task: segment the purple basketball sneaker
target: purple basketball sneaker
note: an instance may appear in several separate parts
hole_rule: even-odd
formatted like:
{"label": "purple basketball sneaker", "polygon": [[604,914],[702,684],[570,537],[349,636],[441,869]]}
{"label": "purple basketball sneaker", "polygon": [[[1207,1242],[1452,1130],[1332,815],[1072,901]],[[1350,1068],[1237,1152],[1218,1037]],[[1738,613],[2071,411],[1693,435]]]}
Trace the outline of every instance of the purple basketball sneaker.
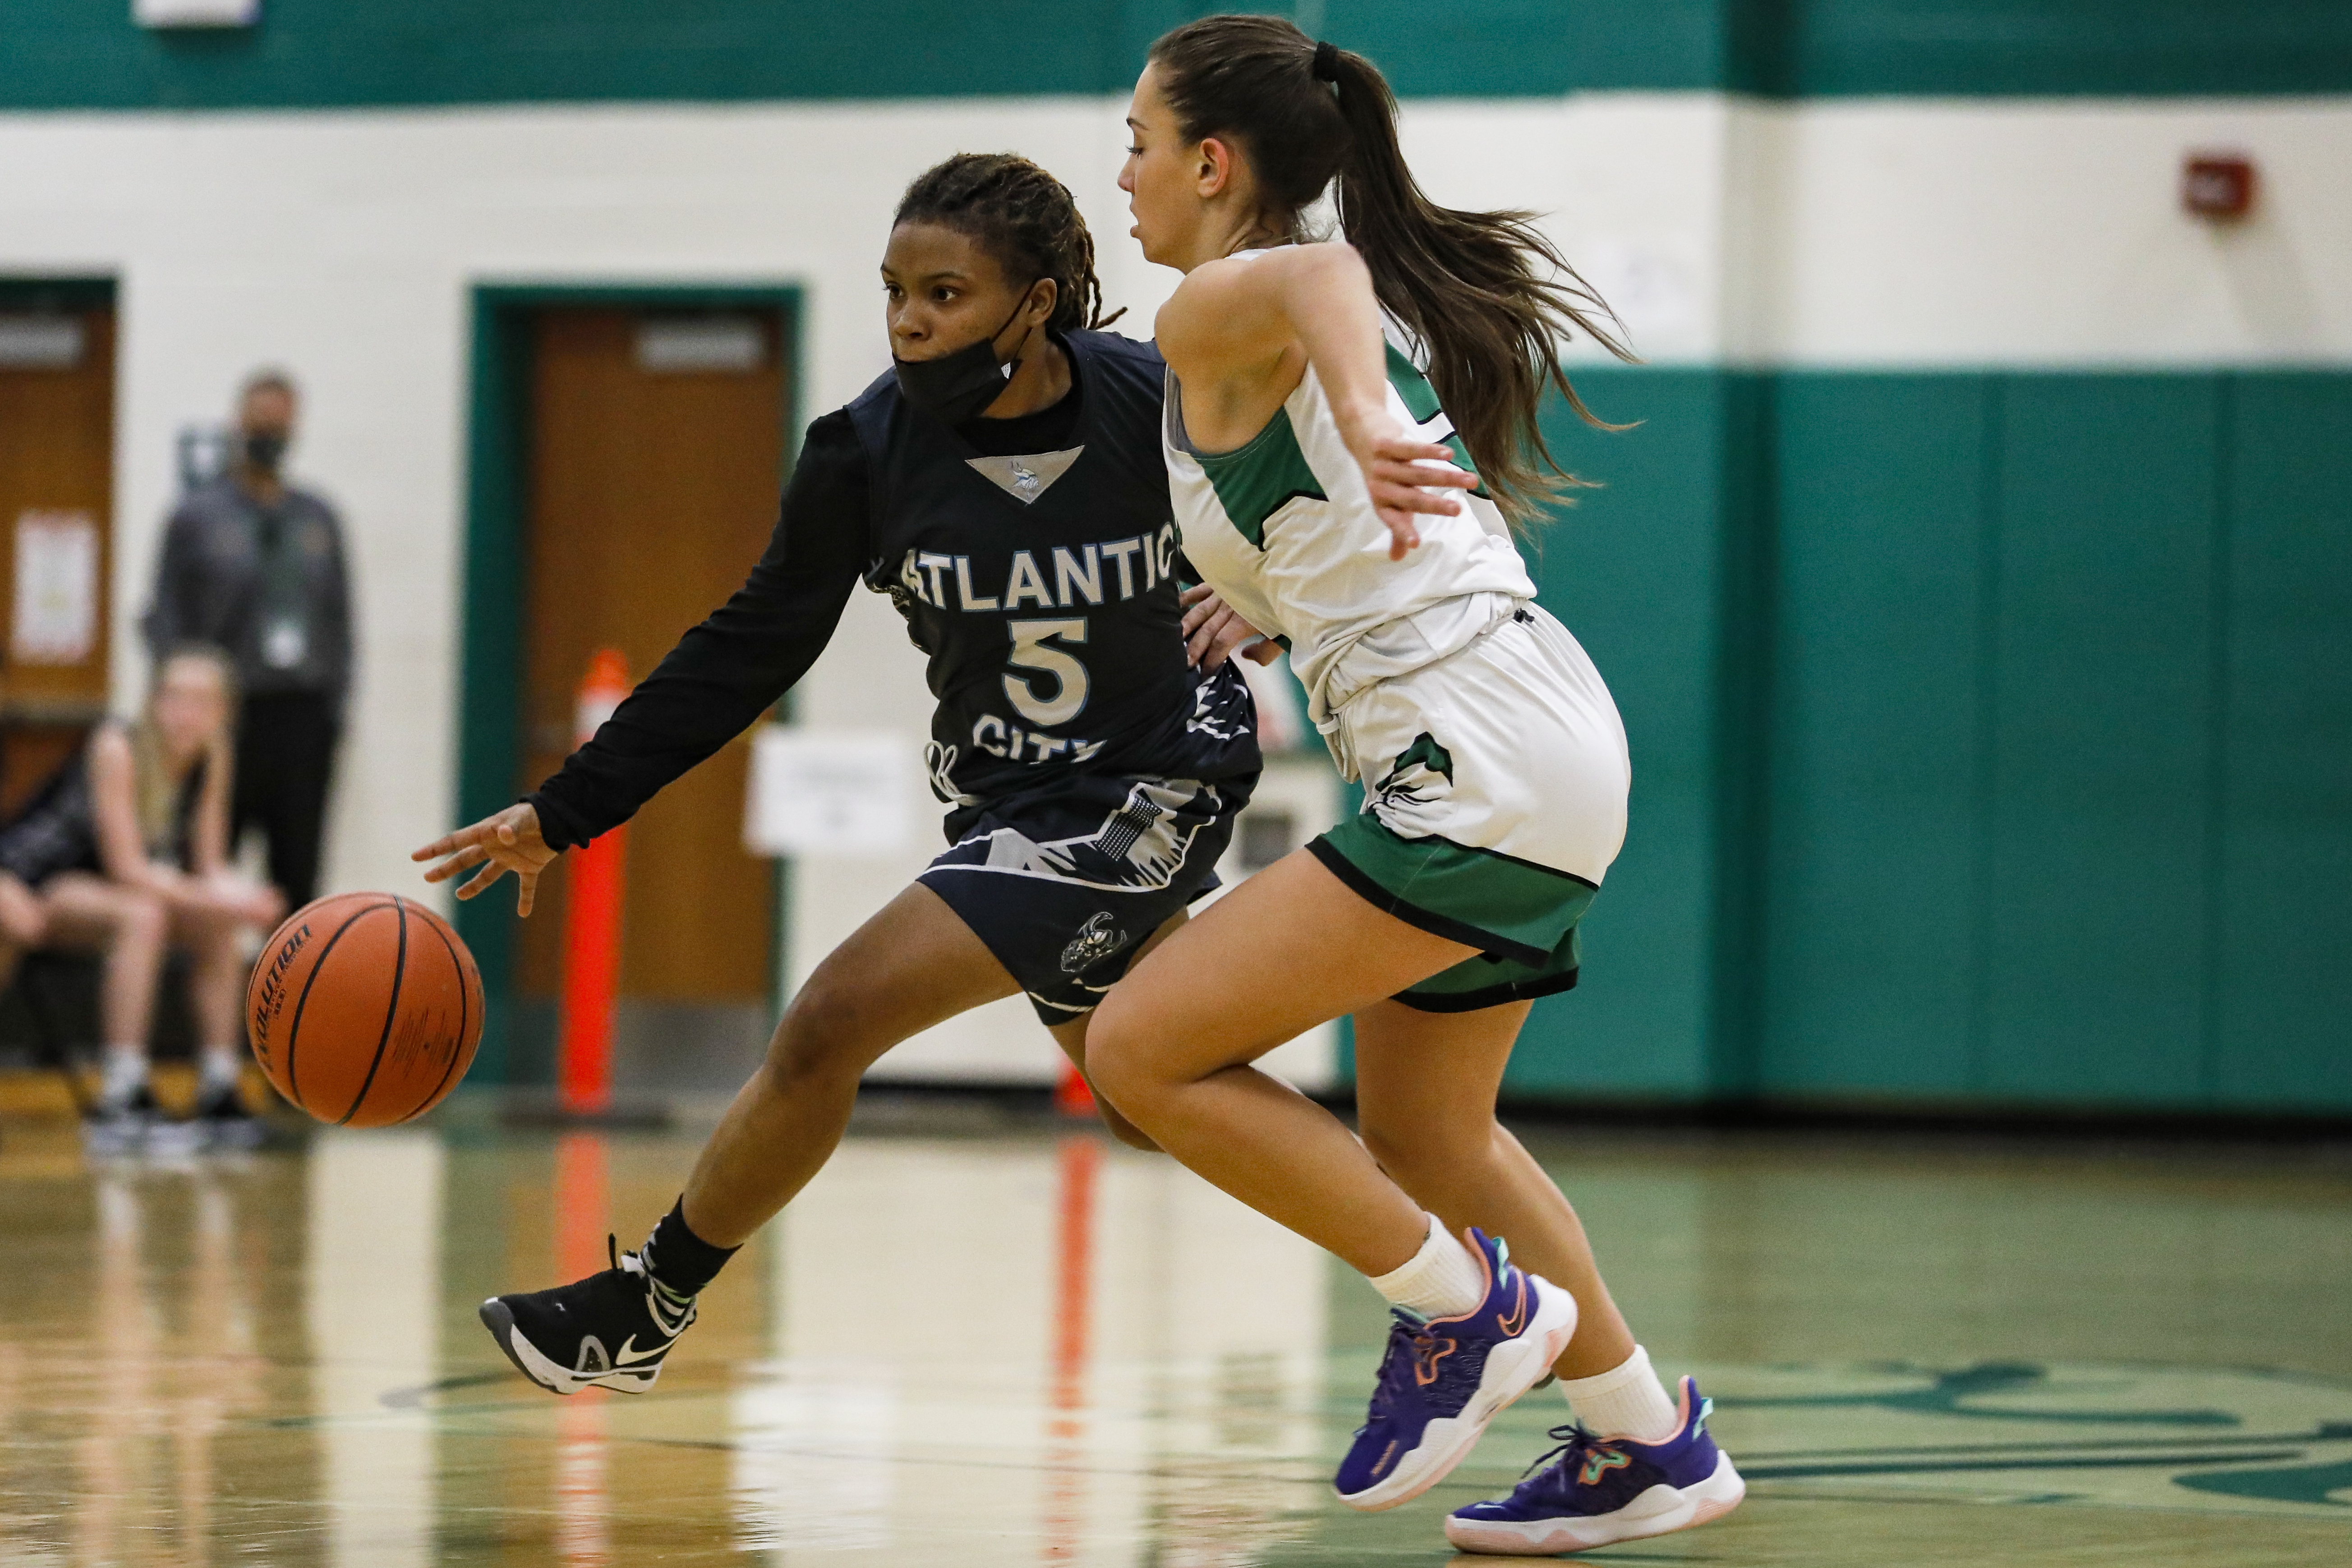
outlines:
{"label": "purple basketball sneaker", "polygon": [[1542,1468],[1505,1500],[1475,1503],[1456,1510],[1445,1522],[1445,1536],[1458,1550],[1486,1554],[1550,1555],[1656,1535],[1704,1524],[1730,1511],[1744,1497],[1744,1481],[1704,1426],[1712,1407],[1687,1376],[1680,1384],[1681,1424],[1675,1435],[1654,1445],[1596,1436],[1579,1425],[1555,1428],[1550,1435],[1563,1445],[1536,1461]]}
{"label": "purple basketball sneaker", "polygon": [[1479,1308],[1460,1317],[1427,1320],[1401,1308],[1391,1308],[1394,1320],[1367,1418],[1335,1477],[1334,1488],[1347,1505],[1368,1512],[1392,1508],[1419,1496],[1451,1471],[1469,1452],[1492,1417],[1548,1375],[1575,1330],[1578,1307],[1569,1292],[1509,1264],[1505,1245],[1472,1228],[1465,1237],[1486,1271],[1489,1286]]}

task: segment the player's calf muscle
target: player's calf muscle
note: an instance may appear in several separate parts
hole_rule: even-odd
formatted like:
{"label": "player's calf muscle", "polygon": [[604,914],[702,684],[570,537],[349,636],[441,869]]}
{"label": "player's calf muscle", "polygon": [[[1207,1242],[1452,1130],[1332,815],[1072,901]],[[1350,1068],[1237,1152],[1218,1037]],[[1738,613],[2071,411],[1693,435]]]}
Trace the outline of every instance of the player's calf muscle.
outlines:
{"label": "player's calf muscle", "polygon": [[1452,1128],[1426,1128],[1402,1136],[1360,1120],[1359,1135],[1379,1165],[1424,1205],[1443,1210],[1440,1196],[1483,1191],[1486,1184],[1498,1180],[1504,1174],[1495,1140],[1496,1126],[1491,1121],[1466,1137]]}

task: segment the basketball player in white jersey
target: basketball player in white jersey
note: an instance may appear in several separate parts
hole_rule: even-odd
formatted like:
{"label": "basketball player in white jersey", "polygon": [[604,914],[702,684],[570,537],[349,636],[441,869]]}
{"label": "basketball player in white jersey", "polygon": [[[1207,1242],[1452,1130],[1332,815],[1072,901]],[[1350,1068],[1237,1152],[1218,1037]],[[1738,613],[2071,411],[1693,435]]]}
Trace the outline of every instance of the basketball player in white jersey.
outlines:
{"label": "basketball player in white jersey", "polygon": [[[1381,1510],[1422,1494],[1465,1457],[1493,1414],[1557,1372],[1574,1413],[1548,1464],[1507,1498],[1457,1510],[1445,1531],[1465,1550],[1546,1554],[1683,1529],[1730,1510],[1743,1484],[1704,1426],[1708,1406],[1686,1377],[1670,1397],[1613,1305],[1569,1203],[1493,1115],[1497,1085],[1532,998],[1574,984],[1578,927],[1623,837],[1629,769],[1623,731],[1605,685],[1573,637],[1540,606],[1510,534],[1564,484],[1536,426],[1548,384],[1582,410],[1555,359],[1558,339],[1604,309],[1522,216],[1439,208],[1421,193],[1401,158],[1392,95],[1373,65],[1268,16],[1216,16],[1177,29],[1156,43],[1134,96],[1126,188],[1146,257],[1188,274],[1157,322],[1170,379],[1163,428],[1173,503],[1188,557],[1230,610],[1286,642],[1339,769],[1365,788],[1363,813],[1255,877],[1139,963],[1096,1014],[1088,1060],[1097,1089],[1163,1148],[1222,1188],[1345,1258],[1390,1300],[1395,1321],[1369,1415],[1334,1483],[1351,1506]],[[1306,1027],[1353,1014],[1362,1142],[1328,1113],[1250,1064]],[[1307,244],[1298,216],[1337,177],[1344,241]]]}

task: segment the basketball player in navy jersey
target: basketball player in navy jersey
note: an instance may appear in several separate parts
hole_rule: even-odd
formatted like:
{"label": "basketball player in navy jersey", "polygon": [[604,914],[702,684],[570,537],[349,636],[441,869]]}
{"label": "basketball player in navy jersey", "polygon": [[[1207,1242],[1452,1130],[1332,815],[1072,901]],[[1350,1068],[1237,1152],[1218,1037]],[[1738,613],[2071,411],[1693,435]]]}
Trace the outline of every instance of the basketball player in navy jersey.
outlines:
{"label": "basketball player in navy jersey", "polygon": [[[844,1134],[861,1074],[889,1047],[927,1027],[1018,990],[1081,1070],[1087,1018],[1103,994],[1205,893],[1261,766],[1248,689],[1224,656],[1251,630],[1213,609],[1188,640],[1160,426],[1164,366],[1154,347],[1105,332],[1090,237],[1066,188],[1037,165],[1013,155],[958,155],[920,176],[902,198],[882,266],[895,366],[853,402],[810,425],[768,551],[730,601],[689,633],[564,767],[519,804],[417,851],[434,882],[478,870],[457,893],[470,899],[512,870],[528,915],[538,874],[558,854],[625,821],[652,795],[761,719],[816,659],[857,582],[890,595],[925,654],[937,706],[927,760],[950,848],[820,964],[786,1009],[763,1064],[735,1099],[677,1204],[640,1249],[583,1281],[485,1301],[480,1316],[516,1366],[547,1390],[649,1390],[701,1291],[731,1253],[816,1174]],[[1114,1132],[1150,1144],[1106,1108]]]}

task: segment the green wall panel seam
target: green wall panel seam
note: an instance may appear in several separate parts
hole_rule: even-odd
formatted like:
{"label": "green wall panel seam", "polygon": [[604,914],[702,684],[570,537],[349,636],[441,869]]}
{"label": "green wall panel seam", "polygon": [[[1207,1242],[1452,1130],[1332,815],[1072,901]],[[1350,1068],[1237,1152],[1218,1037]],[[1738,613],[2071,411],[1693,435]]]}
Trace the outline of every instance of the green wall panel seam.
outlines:
{"label": "green wall panel seam", "polygon": [[2232,633],[2233,468],[2236,401],[2234,375],[2221,375],[2215,380],[2213,420],[2216,428],[2211,499],[2213,523],[2210,537],[2208,664],[2209,692],[2207,789],[2202,897],[2204,923],[2200,958],[2202,979],[2200,1095],[2207,1105],[2218,1105],[2220,1091],[2219,1055],[2222,1030],[2224,958],[2226,943],[2226,864],[2228,821],[2228,740],[2231,717],[2230,670]]}
{"label": "green wall panel seam", "polygon": [[2000,376],[1982,377],[1981,434],[1983,453],[1979,495],[1980,521],[1978,571],[1977,681],[1973,742],[1976,758],[1972,900],[1964,939],[1969,942],[1969,1092],[1984,1092],[1990,1078],[1992,954],[1996,844],[1991,827],[1998,794],[1996,754],[1999,720],[2000,597],[2002,566],[2001,535],[2002,451],[2001,432],[2005,417],[2005,386]]}
{"label": "green wall panel seam", "polygon": [[1717,1098],[1749,1099],[1759,1088],[1766,865],[1763,859],[1769,826],[1766,753],[1771,679],[1776,480],[1774,457],[1775,379],[1751,372],[1734,372],[1719,378],[1724,441],[1717,489],[1725,512],[1719,544],[1718,638],[1714,700],[1714,901],[1707,1089]]}

